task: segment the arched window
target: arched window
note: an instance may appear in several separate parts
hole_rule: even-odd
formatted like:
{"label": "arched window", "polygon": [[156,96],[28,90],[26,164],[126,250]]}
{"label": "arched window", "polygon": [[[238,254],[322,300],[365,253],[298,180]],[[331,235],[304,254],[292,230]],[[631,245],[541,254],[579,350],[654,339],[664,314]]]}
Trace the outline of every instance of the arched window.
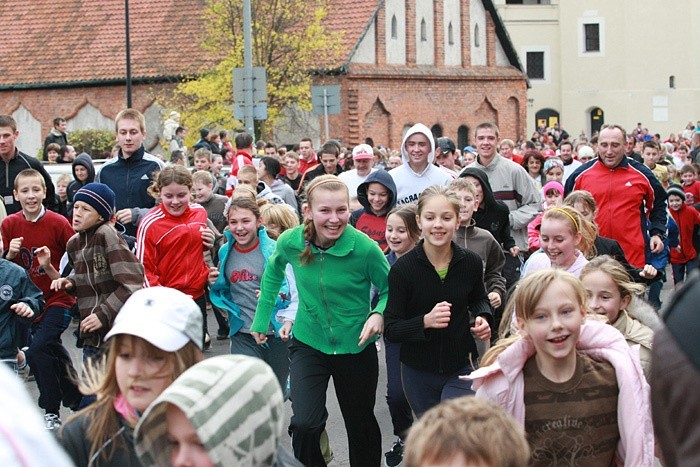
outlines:
{"label": "arched window", "polygon": [[395,15],[393,15],[391,21],[391,38],[393,39],[397,39],[398,37],[398,29],[397,20]]}
{"label": "arched window", "polygon": [[424,17],[421,21],[420,30],[420,39],[423,43],[427,41],[427,25],[425,20]]}
{"label": "arched window", "polygon": [[474,28],[474,43],[475,47],[480,47],[480,34],[479,26],[477,23]]}
{"label": "arched window", "polygon": [[451,22],[450,22],[448,26],[448,44],[450,45],[454,45],[454,37],[453,26]]}
{"label": "arched window", "polygon": [[467,126],[465,125],[461,125],[458,129],[457,137],[458,143],[458,147],[460,150],[469,145],[469,130]]}
{"label": "arched window", "polygon": [[431,127],[431,131],[433,135],[434,139],[435,139],[439,138],[443,136],[443,129],[441,125],[440,124],[436,124]]}

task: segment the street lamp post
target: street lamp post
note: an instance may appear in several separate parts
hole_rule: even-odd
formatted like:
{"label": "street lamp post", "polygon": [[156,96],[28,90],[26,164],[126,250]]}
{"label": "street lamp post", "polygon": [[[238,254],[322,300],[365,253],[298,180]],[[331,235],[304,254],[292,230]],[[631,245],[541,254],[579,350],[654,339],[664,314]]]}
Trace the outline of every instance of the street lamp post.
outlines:
{"label": "street lamp post", "polygon": [[130,45],[129,22],[129,1],[125,0],[125,27],[126,49],[126,79],[127,107],[132,108],[131,70],[130,57]]}

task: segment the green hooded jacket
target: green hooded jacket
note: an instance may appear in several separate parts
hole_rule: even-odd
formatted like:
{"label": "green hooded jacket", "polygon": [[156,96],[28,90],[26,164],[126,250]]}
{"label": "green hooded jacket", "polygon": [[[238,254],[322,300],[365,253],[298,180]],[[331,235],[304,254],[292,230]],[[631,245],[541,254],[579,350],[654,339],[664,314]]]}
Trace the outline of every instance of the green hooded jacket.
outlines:
{"label": "green hooded jacket", "polygon": [[[276,250],[269,259],[261,283],[261,293],[251,331],[265,333],[276,301],[278,292],[284,278],[286,264],[291,264],[296,278],[299,300],[299,305],[293,332],[296,339],[326,354],[355,354],[361,352],[365,346],[358,346],[360,334],[365,323],[371,313],[383,314],[388,294],[388,276],[389,266],[378,244],[348,224],[335,244],[324,252],[311,245],[314,257],[310,264],[302,265],[299,257],[306,247],[302,225],[284,232],[278,239]],[[372,283],[378,288],[380,300],[373,311],[370,304],[370,290]],[[375,341],[373,337],[365,345]]]}

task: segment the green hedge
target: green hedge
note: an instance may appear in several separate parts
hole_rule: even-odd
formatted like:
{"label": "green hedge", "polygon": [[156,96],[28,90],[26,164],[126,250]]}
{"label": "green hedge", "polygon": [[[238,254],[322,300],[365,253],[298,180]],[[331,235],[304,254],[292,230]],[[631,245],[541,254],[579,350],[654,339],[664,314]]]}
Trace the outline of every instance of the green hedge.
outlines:
{"label": "green hedge", "polygon": [[80,130],[72,131],[69,135],[69,143],[74,146],[77,154],[84,152],[90,155],[94,159],[105,159],[110,157],[111,150],[116,141],[114,132],[107,130],[97,130],[91,129],[89,130]]}

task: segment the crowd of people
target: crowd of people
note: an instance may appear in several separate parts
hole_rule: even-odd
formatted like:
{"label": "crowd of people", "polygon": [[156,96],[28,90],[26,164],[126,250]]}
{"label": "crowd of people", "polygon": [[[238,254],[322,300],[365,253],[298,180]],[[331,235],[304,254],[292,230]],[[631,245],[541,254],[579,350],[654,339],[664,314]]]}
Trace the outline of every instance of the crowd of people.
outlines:
{"label": "crowd of people", "polygon": [[[693,125],[662,142],[640,125],[628,134],[620,125],[605,125],[596,136],[572,138],[563,128],[541,129],[524,143],[503,139],[494,123],[476,125],[472,145],[459,150],[450,138],[435,136],[420,122],[407,130],[397,151],[369,140],[350,148],[331,139],[316,149],[309,137],[290,148],[255,141],[251,134],[203,131],[192,149],[185,148],[177,111],[164,124],[169,157],[150,155],[144,146],[145,117],[135,109],[117,114],[115,155],[97,171],[87,153],[72,159],[73,177],[59,177],[56,188],[40,162],[16,149],[17,123],[0,114],[0,172],[5,171],[0,269],[0,350],[4,364],[0,380],[35,379],[47,433],[32,433],[57,465],[234,465],[325,466],[334,458],[327,429],[326,391],[332,378],[347,433],[350,465],[633,465],[690,465],[700,454],[691,421],[698,408],[687,396],[700,371],[695,334],[700,328],[692,300],[700,291],[700,275],[696,274],[700,194],[696,163],[700,133]],[[13,433],[0,416],[0,459],[39,458],[24,432]],[[381,364],[387,369],[386,399],[396,442],[384,447],[374,408]],[[66,152],[65,120],[56,119],[44,149],[48,161]],[[61,337],[74,318],[78,323],[77,340],[83,364],[74,365]],[[211,342],[207,317],[216,318],[217,339],[229,341],[231,355],[206,358]],[[669,268],[676,288],[660,317],[661,290]],[[291,454],[285,446],[284,400],[291,400]],[[61,405],[74,413],[62,421]]]}

